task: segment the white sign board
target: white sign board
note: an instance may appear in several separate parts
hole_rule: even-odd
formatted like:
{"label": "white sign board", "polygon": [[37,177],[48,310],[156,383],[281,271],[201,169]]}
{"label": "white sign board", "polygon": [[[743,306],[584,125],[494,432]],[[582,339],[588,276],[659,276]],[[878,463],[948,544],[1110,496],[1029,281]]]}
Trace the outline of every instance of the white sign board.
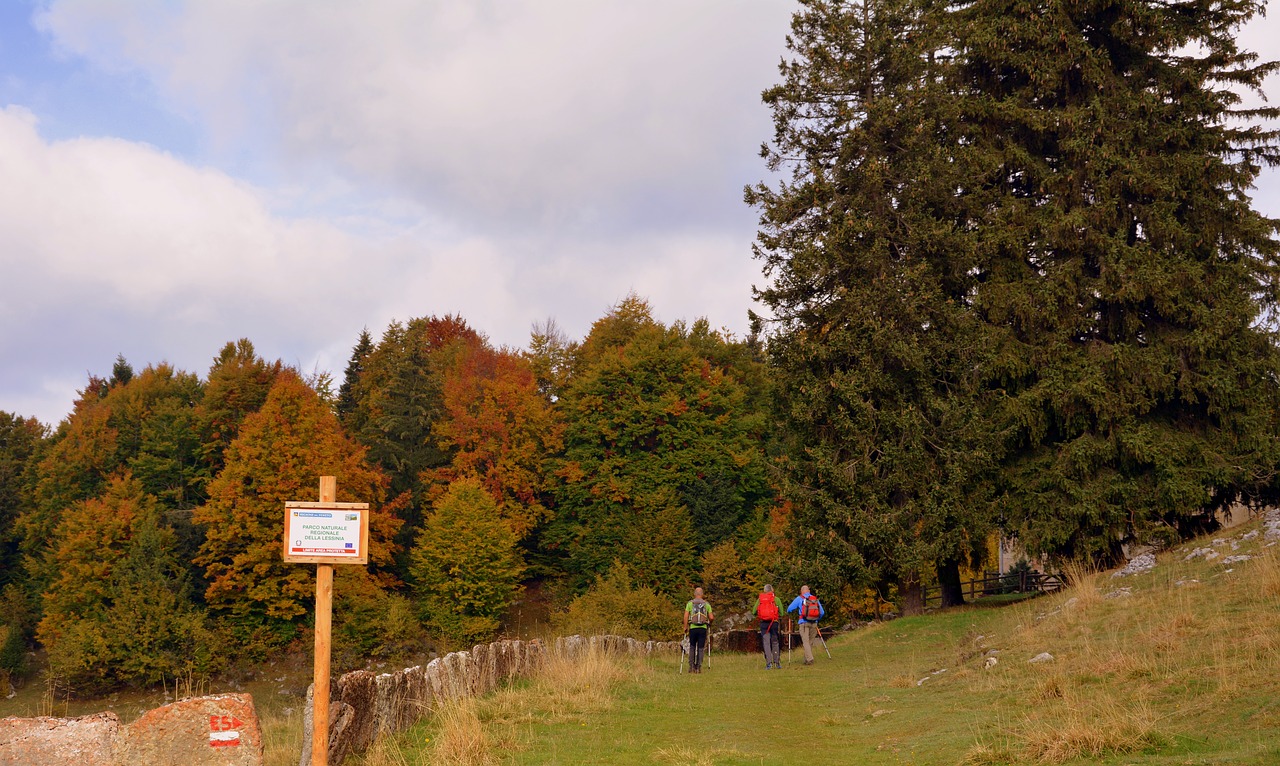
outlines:
{"label": "white sign board", "polygon": [[361,503],[319,503],[287,502],[286,507],[284,533],[284,561],[293,563],[368,564],[368,505]]}

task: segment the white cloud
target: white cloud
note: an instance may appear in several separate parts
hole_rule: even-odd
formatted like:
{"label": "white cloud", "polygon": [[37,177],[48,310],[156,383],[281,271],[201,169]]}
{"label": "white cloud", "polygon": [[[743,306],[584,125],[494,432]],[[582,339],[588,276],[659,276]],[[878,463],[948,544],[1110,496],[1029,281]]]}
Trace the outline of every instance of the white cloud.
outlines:
{"label": "white cloud", "polygon": [[595,0],[453,3],[391,2],[369,3],[185,3],[156,2],[54,2],[41,20],[64,48],[108,68],[142,70],[183,111],[199,114],[227,142],[241,142],[262,132],[283,155],[300,164],[336,164],[342,173],[402,190],[435,207],[497,229],[519,222],[550,227],[585,227],[651,224],[653,219],[633,209],[676,209],[712,194],[723,210],[740,206],[740,186],[759,174],[752,150],[767,136],[768,118],[757,95],[772,79],[790,8],[772,0],[659,0],[621,4]]}

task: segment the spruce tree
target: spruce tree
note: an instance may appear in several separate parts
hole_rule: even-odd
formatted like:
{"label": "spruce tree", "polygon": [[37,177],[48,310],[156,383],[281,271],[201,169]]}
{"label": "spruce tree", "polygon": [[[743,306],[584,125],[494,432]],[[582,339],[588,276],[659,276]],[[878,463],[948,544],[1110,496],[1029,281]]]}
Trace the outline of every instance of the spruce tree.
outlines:
{"label": "spruce tree", "polygon": [[1277,116],[1276,109],[1240,109],[1240,92],[1257,91],[1275,66],[1238,49],[1232,33],[1265,5],[1247,0],[1219,3],[1130,0],[1102,3],[975,0],[954,6],[955,92],[963,94],[958,158],[969,172],[962,194],[970,242],[982,275],[973,309],[998,337],[999,358],[991,379],[1003,391],[1002,415],[1011,435],[1001,473],[1001,506],[1008,526],[1030,550],[1115,559],[1122,541],[1158,542],[1211,528],[1217,512],[1235,500],[1259,502],[1271,495],[1276,462],[1277,360],[1274,316],[1277,282],[1277,223],[1252,209],[1249,193],[1261,165],[1280,160],[1275,134],[1258,123]]}
{"label": "spruce tree", "polygon": [[778,129],[764,156],[785,179],[748,190],[747,199],[762,210],[758,253],[770,281],[758,294],[770,310],[768,344],[794,441],[786,459],[799,541],[815,564],[848,577],[895,578],[910,587],[912,571],[933,562],[954,596],[958,559],[978,563],[982,537],[998,522],[1036,552],[1114,557],[1122,541],[1181,535],[1212,525],[1214,512],[1235,499],[1264,500],[1274,489],[1277,358],[1272,319],[1276,294],[1276,223],[1251,210],[1248,192],[1261,165],[1278,161],[1275,134],[1254,125],[1274,110],[1239,110],[1235,89],[1257,89],[1272,67],[1237,49],[1231,32],[1260,9],[1261,3],[1062,2],[871,0],[855,3],[808,0],[796,14],[782,84],[765,93]]}
{"label": "spruce tree", "polygon": [[981,563],[982,542],[992,527],[990,473],[1001,440],[988,417],[993,397],[980,376],[990,350],[987,330],[969,308],[976,281],[955,195],[961,172],[950,156],[955,106],[945,88],[949,61],[939,6],[916,0],[870,0],[854,3],[809,0],[794,17],[788,44],[794,57],[782,65],[783,82],[763,94],[775,116],[775,139],[763,152],[771,169],[786,176],[774,186],[762,184],[747,191],[747,200],[762,210],[757,252],[771,281],[756,296],[774,312],[767,325],[768,350],[777,374],[781,412],[792,441],[783,462],[788,496],[796,502],[792,533],[808,569],[835,583],[861,578],[898,584],[911,606],[918,606],[920,581],[936,569],[949,602],[959,601],[959,565]]}

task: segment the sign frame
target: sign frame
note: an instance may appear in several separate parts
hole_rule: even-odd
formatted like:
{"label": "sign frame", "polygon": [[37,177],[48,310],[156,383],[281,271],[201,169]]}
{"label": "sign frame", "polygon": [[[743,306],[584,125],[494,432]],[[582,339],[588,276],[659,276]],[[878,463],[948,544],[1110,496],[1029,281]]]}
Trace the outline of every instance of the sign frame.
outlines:
{"label": "sign frame", "polygon": [[[285,508],[282,541],[283,560],[288,563],[341,564],[368,565],[369,534],[369,503],[349,503],[302,501],[286,501]],[[293,523],[297,517],[293,511],[340,512],[359,514],[359,548],[355,554],[310,552],[303,554],[291,553],[290,539],[293,535]]]}

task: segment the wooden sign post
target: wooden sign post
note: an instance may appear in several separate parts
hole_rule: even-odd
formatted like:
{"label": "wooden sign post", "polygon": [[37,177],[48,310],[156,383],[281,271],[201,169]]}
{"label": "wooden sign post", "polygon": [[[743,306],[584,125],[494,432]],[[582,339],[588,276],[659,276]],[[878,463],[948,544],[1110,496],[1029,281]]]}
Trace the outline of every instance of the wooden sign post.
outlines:
{"label": "wooden sign post", "polygon": [[336,476],[321,476],[319,484],[319,502],[286,502],[282,558],[288,563],[317,563],[313,692],[312,766],[328,766],[328,743],[330,688],[331,624],[333,585],[333,564],[368,564],[368,503],[336,503]]}

